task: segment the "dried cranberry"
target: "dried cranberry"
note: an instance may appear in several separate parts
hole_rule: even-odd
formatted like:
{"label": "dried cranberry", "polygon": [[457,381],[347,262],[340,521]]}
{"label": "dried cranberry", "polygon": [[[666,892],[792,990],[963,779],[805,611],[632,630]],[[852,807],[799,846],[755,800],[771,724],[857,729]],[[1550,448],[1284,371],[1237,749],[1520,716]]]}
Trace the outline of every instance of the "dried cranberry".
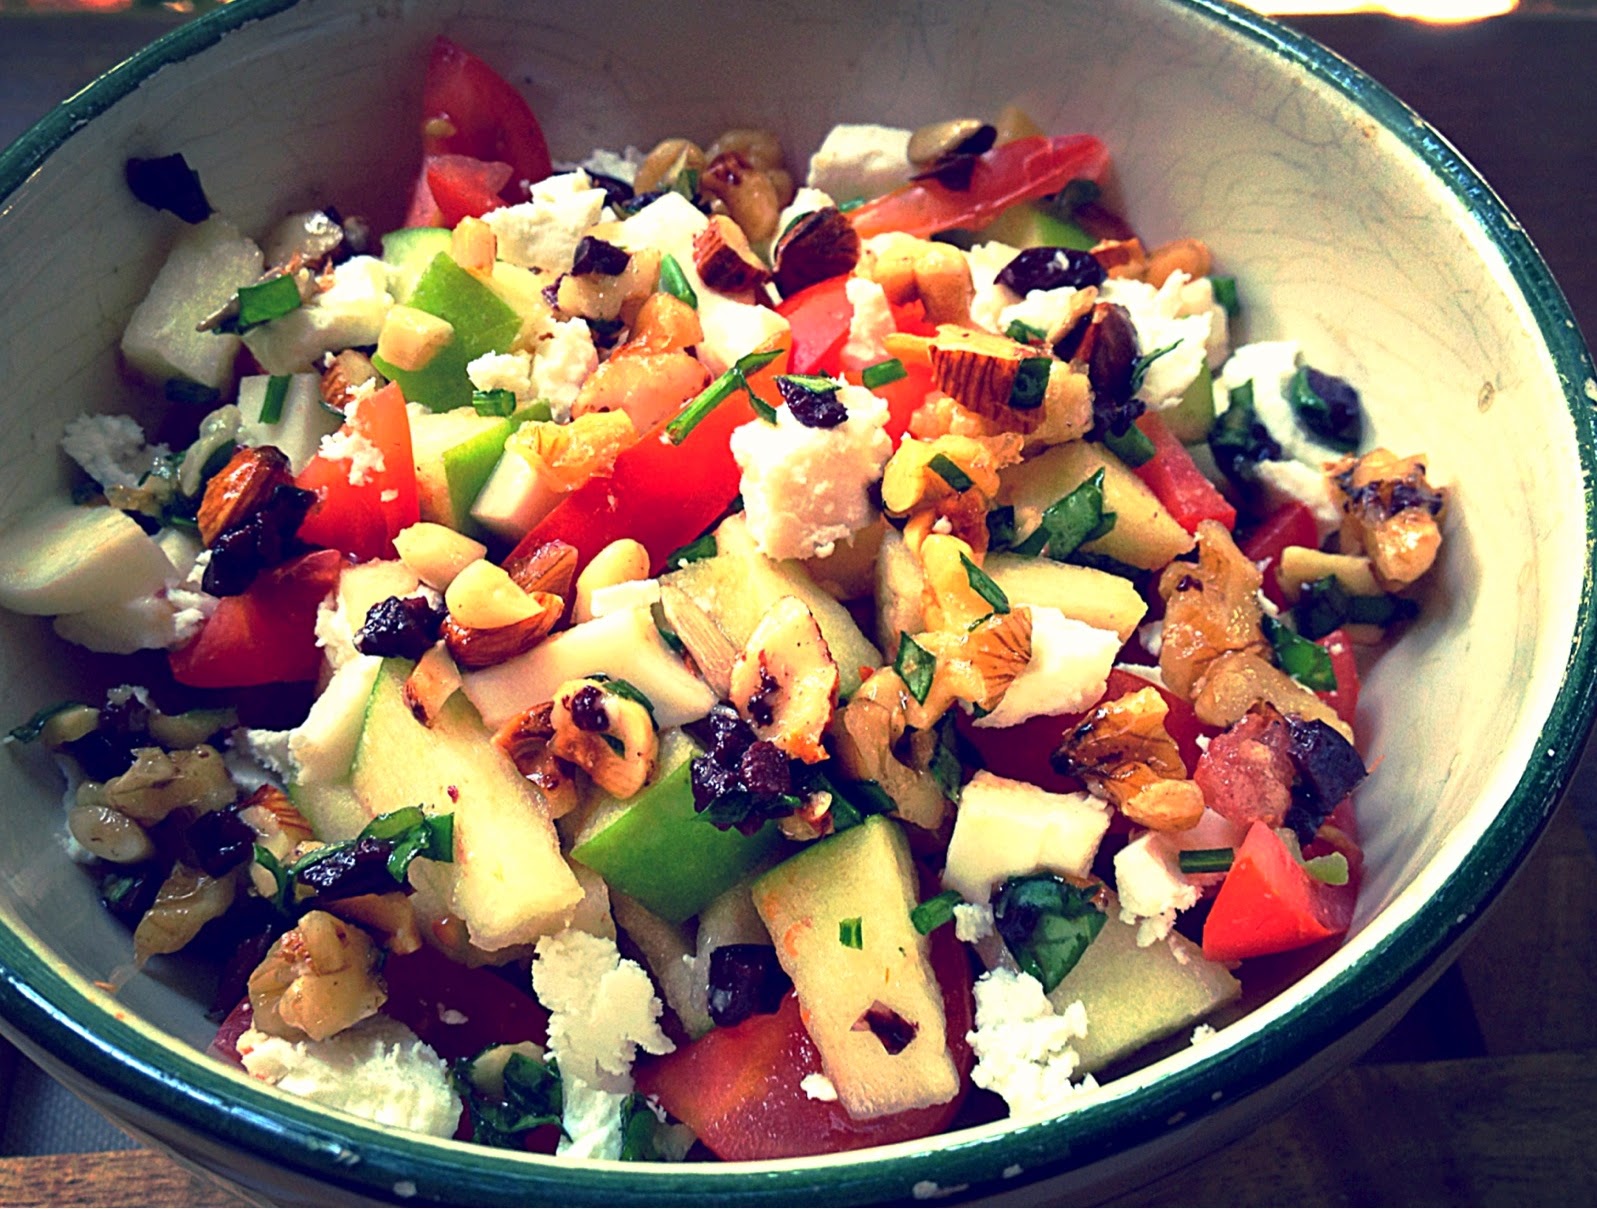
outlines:
{"label": "dried cranberry", "polygon": [[754,732],[732,707],[723,703],[717,705],[702,719],[684,728],[713,761],[728,768],[735,768],[744,750],[756,741]]}
{"label": "dried cranberry", "polygon": [[757,726],[768,727],[774,722],[774,700],[780,691],[780,686],[765,666],[760,668],[757,688],[750,698],[747,710]]}
{"label": "dried cranberry", "polygon": [[588,176],[593,186],[602,189],[606,195],[606,204],[619,208],[634,198],[634,189],[630,184],[618,178],[589,171]]}
{"label": "dried cranberry", "polygon": [[1288,752],[1298,778],[1285,821],[1305,844],[1312,838],[1326,816],[1367,777],[1367,770],[1355,747],[1326,722],[1287,716],[1286,723],[1290,736]]}
{"label": "dried cranberry", "polygon": [[299,882],[312,888],[325,901],[387,892],[396,888],[395,882],[388,870],[388,861],[393,851],[393,842],[367,836],[358,838],[352,844],[336,846],[326,857],[300,870],[297,876]]}
{"label": "dried cranberry", "polygon": [[781,375],[776,380],[781,397],[796,420],[808,427],[822,429],[834,428],[844,423],[848,417],[847,409],[838,398],[838,391],[836,385],[822,388],[809,385],[802,379]]}
{"label": "dried cranberry", "polygon": [[64,745],[63,750],[76,760],[84,773],[90,780],[102,782],[110,780],[127,771],[134,762],[134,747],[147,746],[147,740],[139,736],[111,733],[102,728]]}
{"label": "dried cranberry", "polygon": [[212,877],[220,877],[238,866],[252,855],[256,837],[255,831],[232,810],[216,810],[200,815],[191,822],[184,832],[184,842],[194,865]]}
{"label": "dried cranberry", "polygon": [[584,685],[570,698],[569,709],[573,723],[581,730],[592,733],[606,732],[611,724],[604,706],[604,693],[594,685]]}
{"label": "dried cranberry", "polygon": [[1023,297],[1031,291],[1098,286],[1105,280],[1105,270],[1089,252],[1059,247],[1033,247],[1019,252],[997,275],[996,281]]}
{"label": "dried cranberry", "polygon": [[272,945],[289,928],[290,920],[266,899],[250,896],[235,904],[226,917],[232,934],[213,994],[207,1017],[220,1021],[246,996],[249,977],[265,958]]}
{"label": "dried cranberry", "polygon": [[695,757],[690,764],[690,782],[697,812],[705,810],[718,798],[739,788],[738,770],[719,763],[711,757]]}
{"label": "dried cranberry", "polygon": [[354,645],[360,653],[387,658],[419,659],[436,641],[445,615],[422,596],[402,597],[390,597],[372,606],[354,638]]}
{"label": "dried cranberry", "polygon": [[295,546],[294,536],[316,498],[315,494],[286,484],[278,484],[261,508],[239,523],[222,532],[210,545],[210,556],[201,582],[206,593],[217,596],[239,595],[248,589],[260,571],[283,562]]}
{"label": "dried cranberry", "polygon": [[573,266],[570,271],[572,276],[600,275],[613,277],[625,271],[631,256],[622,248],[592,236],[584,236],[579,242],[575,250]]}
{"label": "dried cranberry", "polygon": [[792,781],[789,758],[779,747],[769,741],[761,740],[752,744],[743,754],[738,765],[738,778],[742,787],[757,796],[772,796],[792,793]]}
{"label": "dried cranberry", "polygon": [[731,1027],[756,1014],[769,1014],[777,1010],[790,982],[777,960],[774,946],[754,944],[735,944],[715,948],[710,955],[708,986],[708,1010],[713,1023],[719,1027]]}

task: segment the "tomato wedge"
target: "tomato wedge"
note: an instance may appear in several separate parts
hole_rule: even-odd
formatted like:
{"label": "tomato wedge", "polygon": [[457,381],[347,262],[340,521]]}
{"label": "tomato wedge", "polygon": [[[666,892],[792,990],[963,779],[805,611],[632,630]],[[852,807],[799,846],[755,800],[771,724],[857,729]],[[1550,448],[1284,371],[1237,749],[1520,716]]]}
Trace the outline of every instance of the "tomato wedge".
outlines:
{"label": "tomato wedge", "polygon": [[530,186],[552,174],[552,163],[546,140],[533,112],[520,92],[480,59],[441,35],[431,47],[423,88],[423,146],[426,156],[455,155],[508,164],[512,171],[504,188],[506,200],[525,201]]}
{"label": "tomato wedge", "polygon": [[1058,192],[1074,180],[1085,179],[1100,183],[1108,171],[1109,157],[1101,140],[1085,134],[1050,138],[1039,135],[1017,139],[994,148],[978,158],[967,190],[953,190],[935,180],[913,181],[850,212],[849,218],[862,238],[897,230],[923,238],[950,229],[980,229],[1013,204]]}
{"label": "tomato wedge", "polygon": [[635,1071],[639,1092],[656,1097],[661,1105],[691,1128],[723,1160],[758,1160],[833,1153],[929,1136],[947,1128],[959,1110],[973,1058],[965,1035],[973,1028],[973,1007],[968,966],[962,947],[946,926],[931,937],[931,957],[943,992],[949,1048],[961,1076],[962,1091],[949,1103],[865,1120],[853,1120],[838,1103],[811,1099],[799,1084],[807,1075],[822,1072],[821,1057],[803,1027],[797,997],[790,992],[775,1014],[753,1016],[734,1027],[714,1030],[664,1058],[641,1060]]}
{"label": "tomato wedge", "polygon": [[1190,533],[1195,533],[1199,523],[1207,519],[1219,520],[1228,529],[1235,528],[1236,510],[1201,471],[1185,448],[1170,432],[1156,414],[1148,413],[1138,419],[1137,426],[1154,445],[1154,456],[1133,470],[1156,496],[1178,523]]}
{"label": "tomato wedge", "polygon": [[1279,609],[1289,607],[1275,576],[1275,564],[1279,561],[1282,551],[1290,545],[1317,549],[1319,541],[1318,527],[1311,511],[1300,502],[1292,501],[1273,512],[1255,527],[1240,545],[1241,552],[1251,561],[1260,565],[1263,575],[1263,592]]}
{"label": "tomato wedge", "polygon": [[1232,961],[1288,951],[1345,933],[1350,924],[1357,893],[1355,883],[1332,887],[1313,878],[1293,857],[1283,842],[1266,823],[1253,822],[1212,905],[1204,926],[1202,944],[1205,958],[1217,961]]}
{"label": "tomato wedge", "polygon": [[1318,693],[1321,700],[1335,709],[1339,717],[1350,726],[1354,726],[1361,686],[1356,654],[1344,630],[1338,629],[1316,641],[1330,653],[1332,669],[1337,681],[1336,689]]}
{"label": "tomato wedge", "polygon": [[849,275],[841,275],[814,284],[784,299],[777,309],[789,322],[792,337],[789,372],[796,374],[832,373],[836,371],[842,346],[846,342],[853,311],[844,291]]}
{"label": "tomato wedge", "polygon": [[486,161],[463,155],[430,155],[426,157],[423,173],[428,192],[437,210],[437,225],[453,228],[465,217],[478,217],[504,205],[500,192],[513,175],[511,165],[498,161]]}

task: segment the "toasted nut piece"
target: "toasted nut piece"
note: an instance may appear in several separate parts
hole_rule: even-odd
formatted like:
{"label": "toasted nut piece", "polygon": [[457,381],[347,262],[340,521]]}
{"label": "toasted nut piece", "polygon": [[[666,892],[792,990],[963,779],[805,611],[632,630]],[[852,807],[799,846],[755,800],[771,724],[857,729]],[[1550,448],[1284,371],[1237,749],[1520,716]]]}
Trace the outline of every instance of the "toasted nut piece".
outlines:
{"label": "toasted nut piece", "polygon": [[[928,767],[936,747],[935,733],[929,730],[908,731],[906,706],[912,700],[901,678],[889,667],[872,672],[852,698],[838,712],[832,731],[838,764],[850,779],[876,781],[895,803],[898,817],[928,830],[937,830],[947,814],[949,803]],[[901,740],[908,732],[911,737],[907,751]]]}
{"label": "toasted nut piece", "polygon": [[422,941],[411,899],[406,893],[397,890],[379,894],[365,894],[341,899],[329,904],[329,912],[344,920],[374,929],[383,936],[385,949],[396,955],[406,955],[419,951]]}
{"label": "toasted nut piece", "polygon": [[223,808],[236,800],[237,792],[220,753],[206,744],[193,748],[169,753],[155,747],[135,749],[135,761],[128,770],[100,787],[100,795],[103,802],[138,822],[146,824],[158,823],[174,810],[188,805],[203,812]]}
{"label": "toasted nut piece", "polygon": [[628,798],[639,792],[652,776],[658,753],[658,735],[651,712],[640,702],[616,692],[611,683],[590,678],[563,683],[553,699],[550,721],[553,731],[548,748],[557,756],[583,768],[601,788],[619,798]]}
{"label": "toasted nut piece", "polygon": [[464,626],[453,617],[445,618],[441,628],[443,641],[449,655],[459,667],[468,670],[478,670],[505,662],[526,652],[548,635],[563,612],[565,602],[559,597],[543,593],[531,598],[540,604],[540,611],[521,620],[500,626],[484,628]]}
{"label": "toasted nut piece", "polygon": [[378,337],[377,355],[402,370],[417,371],[426,367],[432,360],[453,339],[454,327],[447,320],[410,306],[396,305],[389,310]]}
{"label": "toasted nut piece", "polygon": [[491,227],[479,217],[468,216],[461,219],[452,232],[450,254],[453,261],[462,268],[483,273],[491,273],[497,254],[497,239]]}
{"label": "toasted nut piece", "polygon": [[704,152],[690,140],[679,138],[668,138],[656,145],[645,158],[634,179],[634,191],[640,194],[650,192],[674,180],[684,170],[702,171],[707,162]]}
{"label": "toasted nut piece", "polygon": [[710,374],[691,352],[681,351],[648,352],[631,341],[617,350],[584,380],[571,407],[573,416],[578,423],[593,413],[618,412],[629,418],[634,433],[647,432],[675,414],[687,400],[696,396],[709,382]]}
{"label": "toasted nut piece", "polygon": [[808,843],[833,833],[836,827],[831,814],[833,795],[826,791],[818,791],[807,796],[792,814],[779,819],[776,824],[779,831],[790,840],[801,843]]}
{"label": "toasted nut piece", "polygon": [[1156,287],[1162,286],[1173,272],[1179,271],[1194,279],[1208,276],[1212,267],[1212,257],[1205,242],[1191,238],[1180,238],[1160,245],[1147,254],[1143,280]]}
{"label": "toasted nut piece", "polygon": [[345,350],[335,355],[321,376],[320,393],[323,400],[328,406],[339,412],[345,412],[354,397],[356,388],[378,379],[379,375],[368,356],[355,350]]}
{"label": "toasted nut piece", "polygon": [[216,878],[179,863],[168,876],[159,889],[154,903],[141,919],[134,932],[135,962],[142,966],[150,956],[177,952],[187,945],[206,923],[223,915],[233,903],[236,893],[236,880],[232,873]]}
{"label": "toasted nut piece", "polygon": [[1446,494],[1428,483],[1425,463],[1420,456],[1400,457],[1379,447],[1358,458],[1349,458],[1329,468],[1334,496],[1343,509],[1344,517],[1340,536],[1342,550],[1347,553],[1367,552],[1377,581],[1388,591],[1396,591],[1418,580],[1432,566],[1441,541],[1439,520],[1446,507]]}
{"label": "toasted nut piece", "polygon": [[154,844],[140,825],[114,809],[101,805],[79,805],[68,811],[68,828],[74,840],[97,858],[116,864],[132,864],[149,858],[155,854]]}
{"label": "toasted nut piece", "polygon": [[1222,728],[1231,726],[1259,702],[1267,702],[1282,713],[1325,722],[1350,742],[1355,741],[1352,730],[1329,705],[1254,650],[1227,651],[1212,662],[1192,699],[1196,715],[1205,723]]}
{"label": "toasted nut piece", "polygon": [[860,259],[861,240],[853,226],[837,207],[824,207],[799,216],[779,235],[773,251],[776,285],[784,296],[792,295],[812,284],[853,270]]}
{"label": "toasted nut piece", "polygon": [[401,561],[424,583],[437,590],[445,590],[462,569],[474,562],[483,559],[487,552],[486,546],[446,526],[430,522],[417,522],[398,533],[394,538],[394,545]]}
{"label": "toasted nut piece", "polygon": [[992,438],[940,436],[930,442],[907,437],[885,465],[882,483],[883,508],[891,516],[904,516],[922,505],[962,493],[932,466],[933,460],[942,459],[964,474],[971,484],[962,490],[979,494],[984,504],[997,496],[999,489],[999,471],[1021,460],[1021,439],[1014,433],[1004,433]]}
{"label": "toasted nut piece", "polygon": [[784,208],[791,204],[796,195],[796,185],[791,173],[785,168],[774,168],[765,170],[767,176],[776,192],[779,207]]}
{"label": "toasted nut piece", "polygon": [[1128,278],[1141,279],[1147,267],[1146,253],[1139,239],[1132,238],[1124,240],[1105,240],[1092,247],[1091,252],[1110,278]]}
{"label": "toasted nut piece", "polygon": [[527,593],[512,579],[506,570],[484,558],[467,565],[456,574],[445,593],[445,605],[457,626],[469,629],[490,630],[512,625],[540,616],[547,611],[549,602],[544,595]]}
{"label": "toasted nut piece", "polygon": [[281,789],[271,784],[263,784],[251,793],[240,808],[239,816],[264,838],[281,836],[285,846],[279,855],[284,855],[296,845],[315,838],[312,826]]}
{"label": "toasted nut piece", "polygon": [[[506,440],[506,451],[524,457],[545,480],[546,485],[561,491],[573,490],[595,476],[608,473],[621,452],[635,443],[640,434],[627,411],[593,411],[574,417],[570,423],[531,421],[525,423]],[[626,357],[624,364],[635,359]]]}
{"label": "toasted nut piece", "polygon": [[460,671],[445,642],[437,644],[427,650],[416,663],[402,689],[403,700],[415,718],[424,725],[430,726],[448,701],[461,686],[462,682]]}
{"label": "toasted nut piece", "polygon": [[614,276],[596,273],[579,276],[568,273],[560,278],[556,293],[557,305],[562,312],[600,322],[609,322],[619,318],[625,322],[631,321],[644,301],[658,290],[661,255],[657,249],[641,249],[631,254],[625,268]]}
{"label": "toasted nut piece", "polygon": [[703,193],[720,201],[729,215],[750,242],[761,242],[775,235],[780,211],[777,189],[765,172],[750,165],[735,153],[728,152],[718,156],[708,164],[701,177],[700,186]]}
{"label": "toasted nut piece", "polygon": [[202,542],[209,546],[224,532],[243,522],[263,505],[278,484],[291,485],[293,481],[287,456],[272,445],[238,448],[221,471],[208,481],[196,516]]}
{"label": "toasted nut piece", "polygon": [[793,758],[814,764],[827,756],[821,739],[832,717],[838,694],[839,672],[820,629],[808,607],[798,597],[780,597],[754,629],[743,652],[734,660],[729,683],[729,700],[752,725],[758,738],[769,740]]}
{"label": "toasted nut piece", "polygon": [[388,996],[377,971],[381,953],[365,932],[320,909],[308,913],[272,946],[264,960],[250,976],[248,988],[256,1029],[290,1040],[323,1040],[376,1013]]}
{"label": "toasted nut piece", "polygon": [[91,706],[78,704],[65,707],[50,715],[42,725],[39,735],[40,742],[48,750],[59,751],[66,745],[86,736],[98,728],[100,717],[99,710]]}
{"label": "toasted nut piece", "polygon": [[1265,651],[1267,644],[1261,628],[1261,611],[1257,597],[1263,578],[1257,567],[1240,552],[1228,531],[1218,521],[1201,521],[1196,532],[1198,562],[1173,561],[1160,576],[1159,591],[1167,603],[1159,665],[1165,684],[1175,693],[1190,700],[1210,664],[1227,651]]}
{"label": "toasted nut piece", "polygon": [[750,167],[763,171],[781,168],[785,161],[783,149],[777,136],[768,130],[753,128],[734,128],[726,131],[711,143],[704,154],[712,161],[727,153],[735,154]]}
{"label": "toasted nut piece", "polygon": [[506,565],[505,570],[515,584],[528,594],[547,593],[568,598],[577,567],[578,553],[573,545],[558,539],[553,539],[544,542]]}
{"label": "toasted nut piece", "polygon": [[525,778],[540,791],[551,819],[560,818],[574,810],[580,801],[573,768],[558,757],[549,745],[554,736],[553,702],[546,702],[525,711],[506,722],[493,737],[494,744],[508,756]]}
{"label": "toasted nut piece", "polygon": [[1164,725],[1169,709],[1159,691],[1151,686],[1099,705],[1067,736],[1053,757],[1056,769],[1079,777],[1135,822],[1160,830],[1184,830],[1196,825],[1205,807],[1201,790],[1190,780],[1177,746]]}
{"label": "toasted nut piece", "polygon": [[591,605],[593,593],[603,588],[648,578],[650,561],[647,549],[634,539],[622,538],[610,543],[598,551],[576,579],[573,620],[578,623],[592,619]]}
{"label": "toasted nut piece", "polygon": [[966,542],[950,535],[932,533],[922,541],[919,553],[925,578],[924,597],[926,623],[929,629],[961,632],[974,622],[992,613],[992,606],[970,584],[969,574],[962,559],[976,564],[974,552]]}
{"label": "toasted nut piece", "polygon": [[703,340],[703,330],[697,311],[682,300],[669,293],[656,292],[644,300],[633,323],[630,337],[624,349],[650,353],[680,352],[691,348]]}
{"label": "toasted nut piece", "polygon": [[1010,403],[1021,364],[1045,355],[1006,337],[952,324],[940,325],[930,349],[933,384],[965,407],[982,416],[1001,419],[1025,432],[1043,422],[1042,396],[1031,409],[1017,409]]}
{"label": "toasted nut piece", "polygon": [[694,238],[694,264],[707,287],[723,293],[734,294],[747,292],[770,280],[770,273],[750,248],[748,238],[738,224],[726,215],[712,215],[708,223]]}
{"label": "toasted nut piece", "polygon": [[929,241],[915,260],[915,282],[918,295],[923,304],[928,321],[935,323],[968,323],[974,292],[968,261],[960,250],[949,245]]}
{"label": "toasted nut piece", "polygon": [[730,691],[731,668],[739,652],[710,615],[682,590],[669,582],[661,582],[661,607],[667,621],[683,645],[700,675],[720,699],[726,699]]}

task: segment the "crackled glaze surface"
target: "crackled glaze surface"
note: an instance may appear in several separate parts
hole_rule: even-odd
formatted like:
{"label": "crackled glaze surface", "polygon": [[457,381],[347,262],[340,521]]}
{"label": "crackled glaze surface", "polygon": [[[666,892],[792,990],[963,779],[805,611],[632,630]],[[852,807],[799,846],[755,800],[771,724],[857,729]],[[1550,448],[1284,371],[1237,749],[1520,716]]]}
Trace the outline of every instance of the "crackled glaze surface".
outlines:
{"label": "crackled glaze surface", "polygon": [[[8,283],[8,323],[0,327],[10,438],[0,450],[0,517],[66,484],[55,442],[72,413],[137,405],[115,371],[115,340],[172,235],[172,220],[134,204],[120,182],[124,157],[184,151],[218,207],[252,230],[296,204],[327,201],[394,220],[417,152],[413,131],[425,46],[441,30],[479,51],[527,91],[558,155],[740,125],[770,125],[800,154],[838,119],[906,124],[1020,103],[1047,129],[1101,134],[1117,160],[1117,201],[1150,240],[1198,234],[1242,283],[1246,338],[1298,338],[1313,362],[1362,386],[1379,443],[1430,455],[1434,478],[1453,485],[1446,558],[1423,617],[1369,680],[1360,727],[1381,765],[1360,800],[1371,873],[1352,940],[1306,980],[1205,1043],[1109,1086],[1063,1121],[998,1126],[864,1156],[684,1172],[566,1166],[394,1137],[248,1085],[192,1051],[211,1031],[171,970],[130,979],[115,1000],[88,984],[122,969],[129,945],[60,850],[59,790],[49,769],[0,758],[10,826],[0,830],[1,1007],[26,1045],[143,1131],[282,1200],[318,1200],[335,1195],[578,1202],[902,1200],[964,1186],[992,1190],[1054,1175],[1053,1195],[1095,1194],[1241,1128],[1277,1098],[1356,1051],[1472,922],[1542,824],[1590,717],[1588,622],[1592,369],[1560,297],[1512,219],[1432,131],[1336,58],[1205,0],[871,6],[761,2],[631,7],[596,27],[585,10],[509,0],[245,1],[209,22],[189,27],[60,111],[0,161],[0,279]],[[0,664],[19,715],[106,671],[80,665],[37,620],[3,619]]]}

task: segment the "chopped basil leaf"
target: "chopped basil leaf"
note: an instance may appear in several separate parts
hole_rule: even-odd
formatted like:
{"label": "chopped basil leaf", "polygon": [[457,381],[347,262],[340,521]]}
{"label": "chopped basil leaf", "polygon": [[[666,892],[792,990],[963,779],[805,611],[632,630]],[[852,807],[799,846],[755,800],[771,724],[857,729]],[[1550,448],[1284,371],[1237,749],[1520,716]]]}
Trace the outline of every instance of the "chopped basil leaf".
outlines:
{"label": "chopped basil leaf", "polygon": [[1156,451],[1151,439],[1133,424],[1127,428],[1123,434],[1107,433],[1103,440],[1103,444],[1130,467],[1143,466],[1155,456]]}
{"label": "chopped basil leaf", "polygon": [[1363,415],[1358,392],[1346,381],[1302,365],[1288,383],[1287,398],[1300,425],[1332,447],[1344,453],[1356,452],[1363,439]]}
{"label": "chopped basil leaf", "polygon": [[644,1096],[632,1093],[623,1102],[620,1113],[622,1144],[618,1158],[623,1161],[653,1162],[663,1158],[656,1141],[657,1130],[662,1123]]}
{"label": "chopped basil leaf", "polygon": [[[843,794],[848,800],[850,804],[861,816],[874,815],[888,815],[896,812],[897,805],[888,793],[874,780],[846,781],[843,786]],[[834,791],[834,799],[838,796]]]}
{"label": "chopped basil leaf", "polygon": [[454,1067],[454,1082],[467,1108],[472,1130],[472,1141],[481,1145],[521,1150],[523,1137],[530,1130],[547,1125],[560,1126],[564,1108],[562,1083],[553,1059],[540,1061],[520,1052],[510,1056],[503,1070],[504,1099],[490,1098],[477,1089],[469,1075],[475,1058],[460,1059]]}
{"label": "chopped basil leaf", "polygon": [[43,708],[36,712],[28,721],[9,731],[7,737],[11,742],[30,743],[37,741],[50,719],[67,710],[78,707],[82,703],[72,700],[67,700]]}
{"label": "chopped basil leaf", "polygon": [[1180,871],[1185,874],[1215,873],[1229,871],[1234,858],[1234,848],[1218,848],[1213,849],[1184,850],[1179,853],[1178,862]]}
{"label": "chopped basil leaf", "polygon": [[1265,635],[1272,645],[1277,666],[1306,687],[1317,692],[1334,691],[1338,686],[1328,650],[1271,617],[1265,615],[1261,620]]}
{"label": "chopped basil leaf", "polygon": [[1130,394],[1134,396],[1141,388],[1144,382],[1148,368],[1157,360],[1175,349],[1182,342],[1178,339],[1169,344],[1140,356],[1133,365],[1130,383]]}
{"label": "chopped basil leaf", "polygon": [[875,389],[906,377],[908,372],[902,361],[897,358],[891,358],[864,368],[861,372],[861,383],[868,389]]}
{"label": "chopped basil leaf", "polygon": [[934,750],[928,770],[947,799],[957,805],[962,797],[963,769],[956,747],[958,741],[953,715],[945,715],[938,727],[938,742]]}
{"label": "chopped basil leaf", "polygon": [[1107,535],[1116,524],[1116,513],[1104,511],[1104,471],[1101,466],[1093,475],[1045,510],[1036,529],[1027,539],[1014,547],[1016,553],[1037,556],[1045,552],[1054,560],[1063,561],[1073,555],[1081,545]]}
{"label": "chopped basil leaf", "polygon": [[303,304],[298,285],[293,276],[285,274],[248,286],[240,287],[237,293],[239,307],[234,330],[241,332],[284,316],[299,308]]}
{"label": "chopped basil leaf", "polygon": [[264,425],[276,424],[280,421],[290,379],[289,375],[273,375],[268,380],[258,418],[258,422]]}
{"label": "chopped basil leaf", "polygon": [[1281,446],[1256,417],[1252,381],[1230,388],[1228,408],[1217,417],[1209,435],[1208,442],[1216,463],[1226,477],[1239,484],[1251,484],[1256,477],[1255,465],[1262,460],[1278,460],[1282,454]]}
{"label": "chopped basil leaf", "polygon": [[447,863],[453,861],[453,815],[437,815],[430,816],[410,831],[394,840],[394,846],[387,865],[390,876],[399,884],[405,884],[410,863],[416,856]]}
{"label": "chopped basil leaf", "polygon": [[947,456],[940,453],[933,456],[928,463],[928,468],[944,480],[950,489],[957,493],[968,491],[974,486],[974,480],[960,467]]}
{"label": "chopped basil leaf", "polygon": [[1010,606],[1007,597],[1000,587],[979,567],[974,564],[966,554],[960,553],[960,560],[965,570],[970,587],[990,605],[996,613],[1003,614],[1010,612]]}
{"label": "chopped basil leaf", "polygon": [[1017,410],[1034,410],[1042,405],[1046,393],[1053,359],[1048,356],[1024,358],[1017,366],[1008,401],[1009,406]]}
{"label": "chopped basil leaf", "polygon": [[1235,318],[1240,312],[1240,302],[1235,278],[1231,276],[1211,276],[1210,280],[1215,300],[1230,317]]}
{"label": "chopped basil leaf", "polygon": [[899,647],[893,668],[903,680],[908,690],[920,704],[924,704],[935,677],[936,667],[936,657],[918,645],[907,633],[901,632]]}
{"label": "chopped basil leaf", "polygon": [[754,834],[767,820],[791,815],[803,805],[803,799],[793,794],[757,795],[743,788],[735,788],[717,795],[700,812],[700,817],[723,831],[736,827],[748,834]]}
{"label": "chopped basil leaf", "polygon": [[668,253],[662,255],[659,272],[659,283],[661,290],[672,295],[692,308],[697,309],[698,303],[697,295],[674,256]]}
{"label": "chopped basil leaf", "polygon": [[676,570],[690,563],[714,557],[718,554],[718,545],[714,532],[709,532],[672,552],[666,559],[666,570]]}
{"label": "chopped basil leaf", "polygon": [[1014,548],[1016,535],[1014,508],[1008,504],[989,510],[985,518],[989,537],[989,551],[1000,552]]}
{"label": "chopped basil leaf", "polygon": [[275,854],[257,842],[253,847],[253,861],[262,867],[273,880],[275,888],[271,898],[272,903],[280,910],[287,910],[286,901],[291,882],[285,869]]}
{"label": "chopped basil leaf", "polygon": [[[792,374],[777,376],[776,381],[779,390],[782,390],[784,383],[805,392],[814,393],[836,393],[839,387],[838,380],[826,375],[816,374]],[[782,394],[786,397],[787,391],[783,389]]]}
{"label": "chopped basil leaf", "polygon": [[860,951],[863,947],[863,930],[861,917],[852,917],[839,921],[839,941],[843,946]]}
{"label": "chopped basil leaf", "polygon": [[1040,345],[1046,341],[1047,333],[1042,329],[1018,319],[1010,321],[1005,330],[1005,335],[1018,343]]}
{"label": "chopped basil leaf", "polygon": [[360,836],[373,839],[391,840],[399,837],[422,824],[427,817],[421,806],[411,806],[377,816],[362,829]]}
{"label": "chopped basil leaf", "polygon": [[1370,596],[1357,596],[1349,592],[1334,575],[1329,575],[1321,579],[1305,584],[1293,612],[1298,631],[1304,638],[1317,639],[1348,623],[1387,626],[1414,617],[1419,612],[1416,602],[1392,595]]}
{"label": "chopped basil leaf", "polygon": [[954,907],[964,902],[958,891],[947,890],[917,905],[910,913],[911,923],[921,935],[929,935],[938,928],[952,921],[954,917]]}
{"label": "chopped basil leaf", "polygon": [[783,350],[777,349],[747,354],[712,382],[681,411],[667,427],[667,434],[672,444],[680,445],[700,422],[735,392],[743,390],[753,398],[754,394],[747,383],[747,375],[765,367],[777,358]]}
{"label": "chopped basil leaf", "polygon": [[1349,866],[1346,856],[1339,851],[1304,860],[1303,866],[1310,876],[1327,885],[1338,886],[1347,885],[1350,874]]}
{"label": "chopped basil leaf", "polygon": [[472,407],[478,415],[493,417],[508,417],[513,415],[517,408],[516,396],[513,391],[506,389],[496,389],[488,391],[474,391],[472,397]]}
{"label": "chopped basil leaf", "polygon": [[1038,979],[1045,992],[1051,992],[1074,967],[1105,924],[1107,916],[1095,905],[1093,891],[1080,889],[1049,873],[1009,879],[1003,886],[994,904],[994,920],[997,931],[1022,971]]}

